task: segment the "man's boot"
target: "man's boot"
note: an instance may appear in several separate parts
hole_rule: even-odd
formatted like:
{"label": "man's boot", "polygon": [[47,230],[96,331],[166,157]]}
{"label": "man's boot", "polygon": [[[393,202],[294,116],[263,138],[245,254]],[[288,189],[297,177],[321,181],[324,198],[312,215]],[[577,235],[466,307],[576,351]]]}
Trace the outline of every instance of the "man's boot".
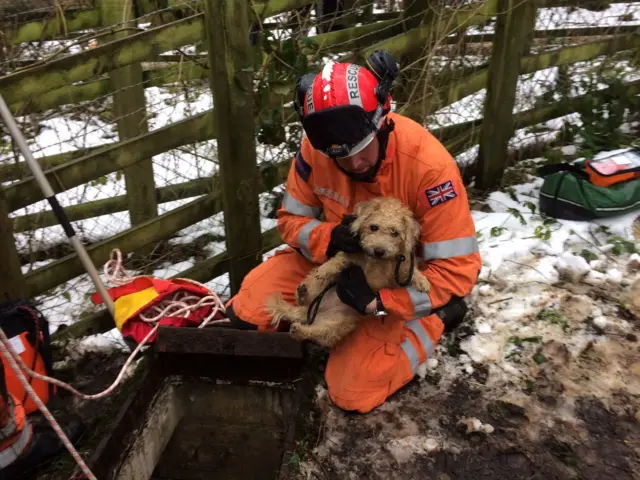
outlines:
{"label": "man's boot", "polygon": [[[29,450],[14,462],[0,471],[0,479],[5,480],[17,480],[22,478],[26,479],[33,478],[33,470],[52,460],[61,454],[67,452],[66,448],[59,437],[49,425],[34,425],[33,430],[34,436],[30,446]],[[62,428],[68,438],[74,446],[85,430],[85,425],[78,419],[74,418],[68,422]]]}

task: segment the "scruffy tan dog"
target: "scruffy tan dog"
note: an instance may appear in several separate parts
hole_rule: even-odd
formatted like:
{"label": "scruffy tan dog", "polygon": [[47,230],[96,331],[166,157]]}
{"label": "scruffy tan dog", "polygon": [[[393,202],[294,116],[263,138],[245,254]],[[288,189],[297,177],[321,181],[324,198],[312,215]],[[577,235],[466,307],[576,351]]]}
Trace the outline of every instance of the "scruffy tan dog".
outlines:
{"label": "scruffy tan dog", "polygon": [[354,309],[340,301],[334,288],[329,289],[322,298],[313,324],[307,324],[308,310],[315,298],[337,279],[340,272],[351,264],[359,265],[363,270],[368,284],[373,291],[400,286],[398,280],[403,283],[408,282],[418,291],[429,293],[430,283],[414,264],[412,255],[420,234],[419,224],[414,220],[412,212],[397,199],[390,197],[380,197],[357,204],[354,212],[356,217],[351,226],[351,232],[360,234],[360,242],[364,251],[356,254],[340,252],[323,264],[311,271],[296,291],[296,305],[289,304],[279,292],[267,300],[266,309],[273,318],[272,325],[277,325],[283,319],[291,322],[290,333],[299,340],[309,339],[323,346],[331,348],[356,328],[359,321],[364,317]]}

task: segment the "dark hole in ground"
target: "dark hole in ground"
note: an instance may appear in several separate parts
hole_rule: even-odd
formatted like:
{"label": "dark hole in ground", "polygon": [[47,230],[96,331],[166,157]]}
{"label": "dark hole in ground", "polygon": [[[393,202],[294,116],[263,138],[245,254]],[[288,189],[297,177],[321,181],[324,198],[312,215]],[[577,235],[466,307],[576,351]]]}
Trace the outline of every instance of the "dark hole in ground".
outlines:
{"label": "dark hole in ground", "polygon": [[[187,383],[176,386],[173,395],[165,396],[167,402],[181,402],[174,407],[181,415],[166,446],[162,452],[151,477],[155,480],[189,480],[250,478],[255,479],[273,479],[278,477],[285,447],[286,427],[293,405],[293,391],[277,388],[236,385],[221,385],[201,383]],[[167,407],[157,406],[162,410]]]}

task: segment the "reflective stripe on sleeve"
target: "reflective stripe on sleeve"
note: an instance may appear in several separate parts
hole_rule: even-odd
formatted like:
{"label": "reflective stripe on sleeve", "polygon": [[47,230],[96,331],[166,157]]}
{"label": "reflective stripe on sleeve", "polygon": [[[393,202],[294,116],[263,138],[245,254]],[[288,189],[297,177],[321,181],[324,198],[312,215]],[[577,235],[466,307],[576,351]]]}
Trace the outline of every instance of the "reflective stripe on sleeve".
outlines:
{"label": "reflective stripe on sleeve", "polygon": [[435,259],[441,259],[468,255],[479,251],[477,239],[474,235],[473,237],[464,237],[456,239],[432,243],[423,244],[422,249],[423,258],[426,260]]}
{"label": "reflective stripe on sleeve", "polygon": [[301,228],[298,235],[297,240],[303,254],[307,259],[312,260],[313,258],[310,249],[310,235],[313,229],[314,229],[322,223],[316,219],[312,219]]}
{"label": "reflective stripe on sleeve", "polygon": [[24,419],[24,427],[15,442],[0,452],[0,470],[5,468],[17,460],[25,450],[32,438],[32,430],[28,422],[27,418]]}
{"label": "reflective stripe on sleeve", "polygon": [[430,314],[432,309],[432,304],[428,293],[424,293],[418,291],[412,287],[407,287],[407,291],[410,297],[413,306],[414,314],[414,319],[422,318]]}
{"label": "reflective stripe on sleeve", "polygon": [[[428,358],[435,354],[435,348],[433,342],[419,320],[407,321],[406,326],[413,331],[424,349]],[[418,351],[409,337],[406,337],[401,346],[401,347],[408,358],[411,365],[412,373],[416,373],[420,363],[419,355]]]}
{"label": "reflective stripe on sleeve", "polygon": [[4,405],[9,408],[8,416],[9,422],[5,426],[0,429],[0,440],[3,440],[9,438],[15,434],[16,429],[15,418],[14,420],[15,412],[15,407],[12,400],[7,401]]}
{"label": "reflective stripe on sleeve", "polygon": [[309,217],[318,217],[321,212],[321,208],[307,205],[297,200],[289,194],[285,192],[282,203],[283,208],[288,212],[294,215]]}

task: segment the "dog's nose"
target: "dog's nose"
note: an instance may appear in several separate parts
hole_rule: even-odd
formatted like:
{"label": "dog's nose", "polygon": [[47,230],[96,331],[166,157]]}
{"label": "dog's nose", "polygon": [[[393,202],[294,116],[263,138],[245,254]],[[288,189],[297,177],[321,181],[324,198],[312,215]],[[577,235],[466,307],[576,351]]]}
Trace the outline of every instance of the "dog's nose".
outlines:
{"label": "dog's nose", "polygon": [[380,248],[375,248],[374,251],[374,255],[377,257],[382,257],[384,256],[386,252],[384,249]]}

